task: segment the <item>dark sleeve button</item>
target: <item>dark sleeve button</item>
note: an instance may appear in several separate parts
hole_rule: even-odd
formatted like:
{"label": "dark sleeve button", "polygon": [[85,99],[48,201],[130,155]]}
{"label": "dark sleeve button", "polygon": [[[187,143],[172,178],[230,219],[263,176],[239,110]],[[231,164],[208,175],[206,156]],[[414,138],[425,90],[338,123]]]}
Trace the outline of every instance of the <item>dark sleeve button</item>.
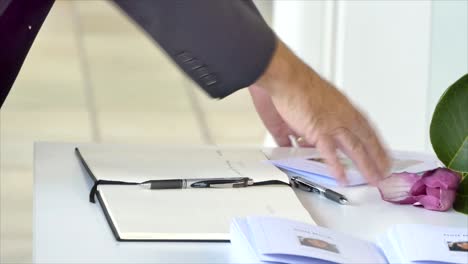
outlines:
{"label": "dark sleeve button", "polygon": [[206,86],[210,86],[217,83],[218,82],[216,78],[217,77],[211,74],[210,74],[206,76],[201,79],[201,80]]}
{"label": "dark sleeve button", "polygon": [[192,71],[197,69],[201,67],[202,67],[202,63],[198,60],[197,59],[194,59],[190,60],[186,62],[185,63],[186,67],[187,65],[188,70]]}
{"label": "dark sleeve button", "polygon": [[202,78],[210,74],[207,68],[205,67],[201,67],[195,70],[195,74],[200,78]]}
{"label": "dark sleeve button", "polygon": [[186,52],[182,52],[177,55],[177,60],[183,63],[184,63],[193,59],[193,57],[190,53]]}

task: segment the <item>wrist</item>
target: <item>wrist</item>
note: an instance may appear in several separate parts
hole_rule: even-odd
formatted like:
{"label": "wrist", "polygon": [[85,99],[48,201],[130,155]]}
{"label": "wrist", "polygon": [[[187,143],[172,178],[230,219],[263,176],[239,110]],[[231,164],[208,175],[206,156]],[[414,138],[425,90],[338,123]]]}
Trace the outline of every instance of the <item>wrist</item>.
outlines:
{"label": "wrist", "polygon": [[277,43],[275,51],[271,60],[267,68],[260,78],[253,84],[262,88],[271,96],[275,96],[284,93],[285,90],[300,88],[304,86],[313,71],[298,58],[281,40],[277,39]]}

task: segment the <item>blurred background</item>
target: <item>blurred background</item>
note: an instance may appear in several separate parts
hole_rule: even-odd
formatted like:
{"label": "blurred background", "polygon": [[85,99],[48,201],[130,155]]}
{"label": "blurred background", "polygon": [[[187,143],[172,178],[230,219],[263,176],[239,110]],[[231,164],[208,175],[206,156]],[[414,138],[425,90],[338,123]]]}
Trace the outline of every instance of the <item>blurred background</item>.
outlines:
{"label": "blurred background", "polygon": [[[167,56],[110,2],[103,0],[58,0],[50,12],[0,113],[0,263],[31,263],[33,168],[33,143],[38,141],[139,143],[143,144],[176,144],[199,145],[209,144],[262,146],[272,144],[266,137],[266,132],[255,112],[247,91],[242,90],[221,101],[211,100],[177,69]],[[428,132],[431,115],[439,97],[448,86],[468,71],[468,1],[361,1],[257,0],[256,4],[267,21],[284,41],[303,59],[323,76],[334,83],[367,113],[389,146],[394,149],[431,151]]]}

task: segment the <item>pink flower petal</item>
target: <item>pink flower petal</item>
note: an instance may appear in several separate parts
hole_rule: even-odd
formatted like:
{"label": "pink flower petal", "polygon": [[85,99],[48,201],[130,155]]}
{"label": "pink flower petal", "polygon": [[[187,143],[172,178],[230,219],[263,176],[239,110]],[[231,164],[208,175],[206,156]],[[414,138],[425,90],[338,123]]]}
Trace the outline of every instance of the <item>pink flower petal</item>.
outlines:
{"label": "pink flower petal", "polygon": [[445,168],[439,168],[437,169],[425,172],[422,176],[412,173],[396,173],[381,181],[378,185],[379,190],[383,200],[394,203],[401,204],[412,204],[423,207],[430,210],[445,211],[451,208],[456,196],[456,190],[461,178],[457,173]]}
{"label": "pink flower petal", "polygon": [[418,197],[417,198],[418,203],[424,207],[425,208],[431,210],[439,210],[440,206],[440,199],[432,196],[426,195],[422,195]]}
{"label": "pink flower petal", "polygon": [[440,168],[430,171],[429,171],[423,174],[423,180],[425,185],[429,187],[436,188],[449,189],[456,190],[460,180],[460,176],[456,173],[448,169],[444,168]]}
{"label": "pink flower petal", "polygon": [[454,190],[447,190],[439,189],[440,194],[440,198],[435,196],[427,195],[422,195],[418,197],[416,197],[416,200],[425,208],[430,210],[441,211],[446,211],[450,209],[451,208],[456,196],[456,191]]}
{"label": "pink flower petal", "polygon": [[394,203],[403,204],[411,204],[416,202],[416,200],[410,192],[412,186],[422,177],[414,173],[410,173],[405,172],[401,173],[395,173],[379,182],[378,187],[380,193],[383,200]]}
{"label": "pink flower petal", "polygon": [[441,190],[440,188],[436,188],[426,187],[426,194],[430,196],[437,197],[435,198],[440,199],[441,194]]}
{"label": "pink flower petal", "polygon": [[421,176],[418,176],[419,178],[411,188],[410,190],[410,194],[413,196],[422,195],[426,194],[426,186]]}
{"label": "pink flower petal", "polygon": [[440,206],[439,210],[442,211],[444,211],[449,210],[452,206],[455,200],[456,196],[456,190],[441,190],[440,195]]}

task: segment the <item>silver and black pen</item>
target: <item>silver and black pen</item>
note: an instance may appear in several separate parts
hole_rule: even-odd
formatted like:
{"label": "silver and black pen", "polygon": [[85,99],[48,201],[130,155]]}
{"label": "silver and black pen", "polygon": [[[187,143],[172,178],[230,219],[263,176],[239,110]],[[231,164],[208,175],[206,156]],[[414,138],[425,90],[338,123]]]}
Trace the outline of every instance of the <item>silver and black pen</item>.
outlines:
{"label": "silver and black pen", "polygon": [[343,195],[339,193],[320,185],[298,176],[294,176],[292,177],[291,178],[291,185],[304,191],[306,191],[316,193],[322,195],[328,199],[344,205],[349,203],[348,199]]}
{"label": "silver and black pen", "polygon": [[175,189],[198,188],[233,188],[246,187],[250,186],[254,183],[252,179],[247,177],[230,177],[228,178],[213,178],[199,179],[201,178],[193,179],[176,179],[154,180],[146,181],[139,184],[141,187],[149,189]]}
{"label": "silver and black pen", "polygon": [[[291,182],[291,185],[295,187],[305,191],[312,192],[322,195],[328,199],[344,205],[349,203],[349,200],[343,195],[339,193],[320,185],[303,178],[299,176],[294,176],[290,178]],[[298,139],[292,135],[288,135],[292,146],[295,148],[299,147]]]}

